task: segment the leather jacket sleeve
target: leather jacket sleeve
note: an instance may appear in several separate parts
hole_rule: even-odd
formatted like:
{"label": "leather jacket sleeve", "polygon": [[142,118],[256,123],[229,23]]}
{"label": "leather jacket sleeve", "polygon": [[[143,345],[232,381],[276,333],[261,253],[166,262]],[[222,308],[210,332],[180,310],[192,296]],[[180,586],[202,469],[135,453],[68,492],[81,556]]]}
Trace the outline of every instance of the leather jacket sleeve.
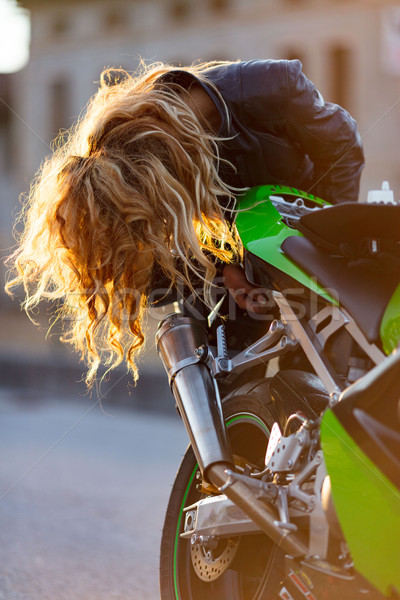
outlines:
{"label": "leather jacket sleeve", "polygon": [[246,112],[252,115],[251,119],[265,122],[268,130],[275,135],[279,135],[296,145],[309,157],[313,165],[312,185],[308,191],[333,203],[357,201],[359,192],[359,184],[364,158],[361,140],[355,121],[346,110],[335,104],[324,101],[321,95],[310,80],[303,74],[300,60],[291,61],[251,61],[243,65],[244,70],[242,84],[247,82],[246,91],[242,91],[246,106]]}

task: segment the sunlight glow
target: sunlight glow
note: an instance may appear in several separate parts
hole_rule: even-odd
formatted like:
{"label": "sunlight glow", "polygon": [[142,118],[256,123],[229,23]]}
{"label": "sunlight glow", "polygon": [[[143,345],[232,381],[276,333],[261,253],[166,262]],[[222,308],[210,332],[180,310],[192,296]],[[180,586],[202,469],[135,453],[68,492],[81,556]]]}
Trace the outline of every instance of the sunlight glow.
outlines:
{"label": "sunlight glow", "polygon": [[29,12],[17,6],[15,0],[0,0],[0,73],[8,73],[20,70],[27,63],[29,56],[29,43],[30,33]]}

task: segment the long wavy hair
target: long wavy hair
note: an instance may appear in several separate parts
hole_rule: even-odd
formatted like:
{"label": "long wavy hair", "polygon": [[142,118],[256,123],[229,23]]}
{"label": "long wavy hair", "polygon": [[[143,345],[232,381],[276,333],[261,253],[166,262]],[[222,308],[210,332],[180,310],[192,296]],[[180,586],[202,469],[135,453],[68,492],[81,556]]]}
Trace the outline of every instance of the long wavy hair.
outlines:
{"label": "long wavy hair", "polygon": [[[24,225],[16,250],[7,261],[16,269],[6,288],[9,293],[15,285],[22,283],[25,289],[24,309],[28,312],[43,299],[61,300],[59,311],[64,323],[63,341],[71,343],[88,363],[87,384],[91,385],[102,362],[112,369],[125,359],[136,380],[137,374],[136,356],[145,339],[144,321],[154,270],[168,277],[172,286],[181,281],[192,290],[193,275],[202,279],[204,290],[203,300],[210,305],[210,291],[216,270],[213,260],[232,261],[237,251],[237,240],[222,215],[220,199],[233,196],[218,174],[218,139],[202,127],[198,118],[185,100],[185,91],[175,86],[160,85],[158,79],[173,68],[161,63],[142,68],[133,76],[121,71],[119,80],[110,85],[110,72],[103,73],[100,86],[80,119],[45,162],[33,182],[21,216]],[[185,68],[201,79],[216,63],[208,63]]]}

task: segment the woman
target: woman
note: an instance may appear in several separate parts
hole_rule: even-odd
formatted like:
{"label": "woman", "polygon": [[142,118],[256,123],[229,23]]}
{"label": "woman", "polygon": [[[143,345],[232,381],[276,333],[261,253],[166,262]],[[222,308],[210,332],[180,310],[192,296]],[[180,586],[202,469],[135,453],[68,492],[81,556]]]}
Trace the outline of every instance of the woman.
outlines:
{"label": "woman", "polygon": [[172,287],[181,284],[193,292],[201,280],[204,304],[211,305],[210,295],[219,264],[225,284],[241,307],[254,312],[263,311],[262,298],[253,298],[253,288],[235,263],[241,254],[232,224],[234,216],[233,195],[252,185],[281,183],[296,186],[333,202],[356,201],[364,154],[354,120],[339,106],[327,103],[302,72],[300,61],[262,61],[211,63],[179,69],[160,64],[149,67],[133,78],[122,72],[119,81],[110,81],[116,72],[103,74],[101,86],[78,124],[70,131],[68,139],[44,164],[33,186],[23,216],[26,225],[17,250],[11,258],[18,270],[8,289],[23,281],[26,292],[25,308],[29,310],[43,298],[63,299],[62,311],[70,328],[64,337],[89,361],[88,383],[92,382],[99,364],[117,365],[125,358],[136,378],[135,355],[144,342],[143,322],[150,294],[164,276]]}

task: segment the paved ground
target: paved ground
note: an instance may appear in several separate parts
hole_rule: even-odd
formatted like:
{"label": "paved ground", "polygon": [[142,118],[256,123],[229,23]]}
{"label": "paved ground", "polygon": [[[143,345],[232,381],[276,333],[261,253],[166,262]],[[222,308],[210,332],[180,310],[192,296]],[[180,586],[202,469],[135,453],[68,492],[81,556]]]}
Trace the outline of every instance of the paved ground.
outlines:
{"label": "paved ground", "polygon": [[158,556],[163,517],[171,484],[188,440],[181,421],[172,413],[163,416],[155,412],[144,412],[108,406],[106,415],[93,400],[72,398],[39,400],[4,390],[0,395],[0,587],[0,600],[151,600],[158,598]]}

